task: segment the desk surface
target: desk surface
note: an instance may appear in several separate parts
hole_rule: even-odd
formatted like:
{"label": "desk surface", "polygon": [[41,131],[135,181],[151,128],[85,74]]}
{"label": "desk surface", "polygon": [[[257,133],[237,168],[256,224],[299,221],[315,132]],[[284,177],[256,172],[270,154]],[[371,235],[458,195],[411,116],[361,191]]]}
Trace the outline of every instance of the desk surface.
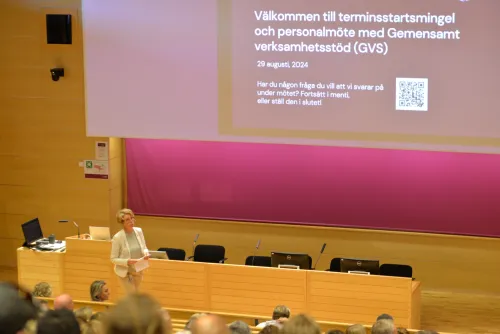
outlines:
{"label": "desk surface", "polygon": [[[410,328],[420,328],[420,283],[407,278],[327,272],[310,270],[297,270],[222,264],[217,264],[151,259],[150,266],[145,273],[141,291],[153,295],[165,307],[169,308],[242,314],[248,314],[268,318],[277,303],[289,306],[293,314],[306,313],[321,321],[370,324],[382,313],[388,313],[394,316],[398,326]],[[113,271],[113,266],[109,259],[111,242],[73,239],[68,238],[66,252],[37,252],[21,248],[18,251],[19,283],[31,287],[42,280],[51,284],[54,296],[63,292],[71,294],[75,299],[89,300],[90,283],[95,280],[105,280],[111,291],[112,301],[116,301],[124,293]]]}

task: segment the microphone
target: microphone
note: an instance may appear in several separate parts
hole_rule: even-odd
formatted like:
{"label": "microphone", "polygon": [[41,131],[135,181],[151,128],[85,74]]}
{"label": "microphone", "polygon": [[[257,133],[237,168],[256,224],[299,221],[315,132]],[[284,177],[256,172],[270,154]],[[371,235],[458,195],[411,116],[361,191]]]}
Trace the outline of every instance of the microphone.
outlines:
{"label": "microphone", "polygon": [[[78,238],[80,238],[80,235],[79,226],[74,220],[73,223],[74,225],[77,229]],[[59,220],[59,223],[67,223],[70,221],[68,220]]]}
{"label": "microphone", "polygon": [[311,268],[315,270],[316,268],[316,266],[319,260],[325,249],[327,244],[325,243],[324,243],[319,254],[314,266],[314,268]]}
{"label": "microphone", "polygon": [[251,264],[253,267],[254,263],[255,257],[258,250],[260,246],[261,240],[260,238],[257,243],[255,248],[254,255],[253,255]]}
{"label": "microphone", "polygon": [[200,234],[198,234],[200,233],[196,234],[194,239],[193,242],[192,250],[193,258],[194,259],[195,250],[195,246],[199,237]]}

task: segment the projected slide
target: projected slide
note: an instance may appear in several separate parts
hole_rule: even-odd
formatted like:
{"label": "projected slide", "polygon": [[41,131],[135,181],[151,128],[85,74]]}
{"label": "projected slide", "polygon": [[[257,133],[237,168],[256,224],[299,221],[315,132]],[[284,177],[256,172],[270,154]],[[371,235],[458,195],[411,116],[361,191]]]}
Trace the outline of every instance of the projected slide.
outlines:
{"label": "projected slide", "polygon": [[297,144],[434,149],[475,151],[472,147],[500,149],[500,117],[497,88],[500,75],[499,0],[184,0],[141,1],[135,0],[82,0],[87,132],[89,136]]}
{"label": "projected slide", "polygon": [[256,135],[265,133],[262,129],[285,129],[289,135],[320,138],[341,138],[347,133],[359,133],[370,139],[385,138],[392,134],[424,139],[424,135],[468,137],[500,137],[500,123],[492,124],[489,120],[500,120],[494,90],[498,70],[487,65],[500,50],[498,39],[492,35],[493,26],[500,31],[500,21],[488,20],[488,1],[431,0],[409,1],[394,0],[376,1],[269,1],[244,0],[231,2],[231,39],[227,49],[231,51],[231,81],[232,97],[231,110],[222,110],[221,118],[232,117],[232,124],[225,124],[229,132],[238,133],[238,128],[254,129]]}

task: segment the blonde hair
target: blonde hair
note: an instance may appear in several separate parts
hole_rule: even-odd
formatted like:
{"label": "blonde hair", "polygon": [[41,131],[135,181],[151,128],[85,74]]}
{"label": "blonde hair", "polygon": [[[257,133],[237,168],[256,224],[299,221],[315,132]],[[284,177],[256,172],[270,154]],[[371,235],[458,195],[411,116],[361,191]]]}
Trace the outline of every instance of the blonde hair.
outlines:
{"label": "blonde hair", "polygon": [[172,328],[168,317],[168,313],[161,308],[160,304],[151,297],[144,294],[137,293],[128,295],[116,304],[107,315],[104,320],[104,333],[111,334],[118,334],[122,333],[135,334],[170,334]]}
{"label": "blonde hair", "polygon": [[100,321],[94,320],[89,321],[89,322],[82,325],[81,326],[81,334],[99,334],[103,333],[102,328],[102,324]]}
{"label": "blonde hair", "polygon": [[117,221],[119,224],[123,224],[124,220],[126,215],[130,215],[132,218],[136,216],[135,215],[134,213],[131,209],[125,208],[120,210],[119,210],[116,215]]}
{"label": "blonde hair", "polygon": [[51,297],[52,293],[52,290],[50,284],[46,282],[40,282],[35,285],[32,295],[35,297]]}
{"label": "blonde hair", "polygon": [[102,301],[101,299],[101,295],[103,291],[103,288],[106,284],[106,282],[102,280],[97,280],[93,282],[92,281],[90,288],[90,292],[91,300],[94,301]]}
{"label": "blonde hair", "polygon": [[319,334],[323,333],[321,329],[314,319],[304,314],[300,314],[294,317],[293,317],[283,325],[282,333],[287,334]]}
{"label": "blonde hair", "polygon": [[75,316],[79,323],[81,325],[89,322],[92,316],[92,310],[90,307],[86,306],[78,309],[74,312]]}

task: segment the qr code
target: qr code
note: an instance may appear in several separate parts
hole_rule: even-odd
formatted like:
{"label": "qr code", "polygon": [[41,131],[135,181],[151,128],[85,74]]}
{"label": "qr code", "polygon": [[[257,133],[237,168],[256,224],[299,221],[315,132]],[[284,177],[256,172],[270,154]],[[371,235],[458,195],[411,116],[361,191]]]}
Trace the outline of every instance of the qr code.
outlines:
{"label": "qr code", "polygon": [[396,78],[396,110],[419,111],[428,111],[428,79],[424,78]]}

